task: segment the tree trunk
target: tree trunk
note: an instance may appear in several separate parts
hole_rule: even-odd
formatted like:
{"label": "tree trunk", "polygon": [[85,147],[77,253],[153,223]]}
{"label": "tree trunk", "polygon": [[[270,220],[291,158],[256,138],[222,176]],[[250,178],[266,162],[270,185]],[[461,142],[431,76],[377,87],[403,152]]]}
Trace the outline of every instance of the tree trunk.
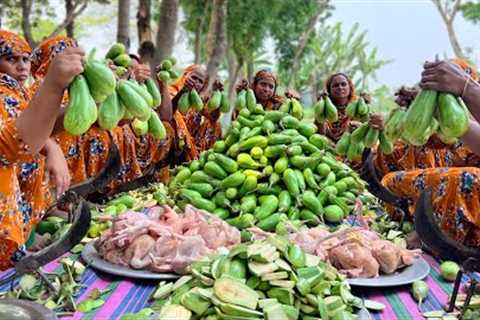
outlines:
{"label": "tree trunk", "polygon": [[312,94],[311,92],[312,98],[311,96],[312,102],[312,106],[316,104],[317,100],[317,96],[319,89],[317,76],[315,72],[312,73],[311,82],[311,88]]}
{"label": "tree trunk", "polygon": [[1,29],[3,24],[2,23],[4,12],[5,11],[3,6],[1,6],[0,9],[0,29]]}
{"label": "tree trunk", "polygon": [[158,24],[158,28],[156,40],[156,50],[154,60],[155,66],[163,60],[172,54],[175,41],[175,33],[177,25],[178,18],[179,0],[162,0],[160,7],[160,15]]}
{"label": "tree trunk", "polygon": [[[74,15],[73,14],[74,9],[73,0],[65,0],[65,4],[66,16]],[[73,38],[74,38],[74,21],[72,20],[66,27],[66,33],[68,37]]]}
{"label": "tree trunk", "polygon": [[31,27],[30,18],[32,6],[32,0],[21,0],[22,18],[21,24],[24,37],[31,47],[35,47],[36,45],[32,35],[32,31]]}
{"label": "tree trunk", "polygon": [[297,71],[299,63],[300,57],[304,50],[312,33],[315,29],[316,24],[320,16],[323,11],[323,5],[319,2],[319,7],[317,12],[310,19],[307,27],[303,33],[300,38],[299,44],[296,50],[294,57],[293,62],[288,78],[286,86],[288,88],[291,84]]}
{"label": "tree trunk", "polygon": [[213,0],[213,6],[207,38],[207,52],[208,56],[207,73],[210,80],[208,86],[208,90],[210,89],[215,79],[220,64],[223,58],[225,50],[225,24],[226,4],[226,0]]}
{"label": "tree trunk", "polygon": [[117,42],[124,44],[128,51],[130,44],[129,32],[130,8],[130,0],[118,0],[118,15],[117,38]]}
{"label": "tree trunk", "polygon": [[152,41],[152,31],[150,23],[151,19],[151,0],[139,0],[138,9],[136,19],[137,17],[137,28],[139,44],[145,41]]}
{"label": "tree trunk", "polygon": [[460,9],[461,4],[461,0],[456,0],[451,10],[449,11],[446,2],[443,8],[440,0],[432,0],[440,15],[445,24],[452,49],[454,53],[457,58],[464,58],[464,54],[462,48],[459,43],[458,38],[454,29],[454,19],[457,13]]}
{"label": "tree trunk", "polygon": [[[198,28],[195,30],[194,41],[194,62],[195,64],[199,64],[201,60],[201,33],[202,33],[200,28]],[[198,20],[199,22],[202,20]]]}
{"label": "tree trunk", "polygon": [[230,50],[227,54],[228,72],[228,98],[230,106],[229,112],[223,115],[221,119],[222,128],[226,128],[230,125],[232,113],[235,109],[234,105],[235,97],[235,89],[239,74],[241,69],[243,65],[243,61],[237,59],[234,53]]}
{"label": "tree trunk", "polygon": [[453,51],[457,58],[463,58],[464,56],[463,51],[460,45],[453,26],[453,23],[449,23],[446,25],[449,38]]}
{"label": "tree trunk", "polygon": [[249,82],[253,82],[254,74],[254,62],[251,60],[249,60],[247,64],[247,79]]}

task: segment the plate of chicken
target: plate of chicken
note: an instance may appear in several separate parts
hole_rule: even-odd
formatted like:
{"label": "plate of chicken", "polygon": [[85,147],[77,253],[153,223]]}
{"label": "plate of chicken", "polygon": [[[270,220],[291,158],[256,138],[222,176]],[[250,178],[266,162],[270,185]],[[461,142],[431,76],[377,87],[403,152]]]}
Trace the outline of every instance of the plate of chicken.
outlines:
{"label": "plate of chicken", "polygon": [[[349,284],[354,286],[385,287],[404,285],[426,277],[430,270],[430,266],[421,256],[421,250],[408,250],[389,240],[384,239],[380,234],[365,227],[350,226],[331,233],[326,227],[304,228],[297,230],[289,230],[288,238],[299,246],[308,254],[314,255],[331,264],[341,273],[345,275]],[[255,239],[261,239],[268,236],[269,234],[257,228],[248,229],[253,233]]]}
{"label": "plate of chicken", "polygon": [[241,242],[240,232],[215,216],[187,205],[184,212],[179,214],[168,206],[155,206],[143,212],[128,211],[113,219],[111,228],[103,233],[100,238],[87,244],[82,253],[82,258],[92,267],[107,273],[119,276],[144,279],[174,279],[188,272],[191,263],[213,253],[221,247],[230,247]]}

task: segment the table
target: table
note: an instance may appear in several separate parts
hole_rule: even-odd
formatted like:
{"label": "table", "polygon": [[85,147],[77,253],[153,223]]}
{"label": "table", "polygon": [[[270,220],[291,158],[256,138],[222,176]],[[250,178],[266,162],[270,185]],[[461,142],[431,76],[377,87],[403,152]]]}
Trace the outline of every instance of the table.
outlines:
{"label": "table", "polygon": [[[82,281],[86,288],[81,289],[76,299],[77,303],[87,299],[91,291],[95,288],[102,290],[111,289],[109,293],[104,296],[106,302],[102,307],[87,313],[76,312],[73,316],[61,318],[75,320],[81,319],[90,320],[119,319],[123,314],[136,312],[150,305],[148,299],[156,287],[157,281],[127,279],[109,275],[88,267],[83,276]],[[358,288],[353,288],[354,294],[383,303],[386,307],[382,313],[372,313],[373,319],[386,320],[392,320],[423,319],[417,308],[417,303],[410,294],[410,285],[401,287],[376,289]],[[422,305],[423,312],[441,309],[446,304],[451,293],[453,285],[441,279],[439,272],[439,263],[429,255],[423,255],[431,267],[430,274],[425,280],[430,288],[429,295]],[[54,272],[61,268],[58,261],[53,261],[44,267],[45,272]],[[8,270],[0,274],[0,279],[9,275],[14,271]],[[0,291],[8,290],[9,285],[4,285]],[[18,285],[18,279],[14,284]],[[464,276],[463,282],[467,280]]]}

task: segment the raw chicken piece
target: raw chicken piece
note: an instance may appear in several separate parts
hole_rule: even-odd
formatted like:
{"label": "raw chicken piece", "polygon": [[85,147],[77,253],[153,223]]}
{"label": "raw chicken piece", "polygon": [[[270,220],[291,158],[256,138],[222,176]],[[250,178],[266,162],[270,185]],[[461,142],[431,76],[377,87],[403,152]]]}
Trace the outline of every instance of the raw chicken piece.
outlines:
{"label": "raw chicken piece", "polygon": [[171,262],[172,270],[178,274],[182,274],[186,273],[188,266],[194,261],[199,260],[203,257],[207,255],[212,252],[207,248],[205,241],[200,236],[195,236],[191,237],[185,237],[180,243],[177,249],[177,253],[175,257]]}
{"label": "raw chicken piece", "polygon": [[206,212],[198,210],[191,206],[186,207],[185,214],[180,215],[167,206],[150,208],[145,214],[129,211],[115,218],[112,222],[112,228],[104,233],[96,242],[95,246],[100,256],[113,263],[128,266],[137,269],[147,269],[157,272],[173,272],[184,273],[192,261],[200,259],[221,247],[228,247],[240,243],[240,232],[222,220]]}
{"label": "raw chicken piece", "polygon": [[419,256],[421,255],[422,251],[419,249],[413,250],[409,250],[403,249],[401,253],[401,257],[402,261],[403,264],[409,266],[407,265],[412,265]]}
{"label": "raw chicken piece", "polygon": [[151,250],[155,244],[155,240],[148,234],[144,234],[136,238],[132,243],[125,251],[124,255],[124,259],[129,262],[130,266],[135,269],[141,269],[146,267],[150,265],[152,261],[149,254]]}
{"label": "raw chicken piece", "polygon": [[99,254],[105,258],[107,260],[115,264],[123,265],[124,266],[129,266],[128,262],[124,259],[124,250],[122,249],[115,249],[113,250],[109,250],[105,252],[99,252]]}
{"label": "raw chicken piece", "polygon": [[333,249],[329,253],[329,258],[333,265],[338,268],[340,272],[344,273],[350,277],[377,277],[379,273],[379,265],[375,258],[371,254],[370,250],[356,243],[350,243],[345,245],[339,246]]}
{"label": "raw chicken piece", "polygon": [[[411,265],[420,254],[420,250],[415,251],[403,249],[390,241],[383,240],[379,234],[363,227],[350,227],[342,229],[332,233],[320,227],[296,230],[293,229],[289,230],[289,240],[300,246],[307,253],[319,256],[321,260],[332,263],[339,271],[350,277],[374,277],[378,276],[380,270],[384,273],[391,273],[406,265]],[[273,234],[264,231],[256,227],[248,228],[255,240],[265,239]]]}
{"label": "raw chicken piece", "polygon": [[401,254],[402,249],[397,246],[392,242],[385,240],[376,240],[371,243],[373,255],[380,265],[380,269],[383,273],[390,274],[396,271],[400,267],[402,263]]}

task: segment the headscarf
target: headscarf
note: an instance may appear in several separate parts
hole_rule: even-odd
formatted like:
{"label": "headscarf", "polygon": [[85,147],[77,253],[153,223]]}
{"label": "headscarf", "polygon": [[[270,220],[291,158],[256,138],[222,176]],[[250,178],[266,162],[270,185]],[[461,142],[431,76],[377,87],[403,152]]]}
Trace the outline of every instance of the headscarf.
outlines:
{"label": "headscarf", "polygon": [[15,54],[31,54],[31,48],[27,41],[21,36],[13,32],[5,30],[0,30],[0,56],[11,56]]}
{"label": "headscarf", "polygon": [[346,78],[350,88],[349,102],[357,101],[358,97],[355,93],[355,88],[352,81],[351,80],[346,74],[342,72],[339,72],[332,75],[326,80],[325,85],[325,93],[326,91],[330,97],[331,95],[331,86],[333,79],[337,76],[342,76]]}
{"label": "headscarf", "polygon": [[467,74],[469,74],[472,79],[472,80],[477,81],[479,80],[478,74],[477,72],[466,60],[457,58],[455,59],[453,59],[452,62],[463,69]]}
{"label": "headscarf", "polygon": [[59,36],[51,37],[41,42],[37,48],[33,51],[32,58],[32,73],[35,78],[43,78],[47,73],[49,66],[51,62],[57,54],[69,47],[74,47],[78,46],[77,42],[73,39],[65,36]]}
{"label": "headscarf", "polygon": [[[195,71],[203,68],[201,65],[197,64],[190,64],[184,71],[182,75],[177,80],[174,84],[170,85],[168,89],[170,94],[171,98],[175,97],[183,88],[185,84],[187,78],[191,73]],[[207,83],[209,78],[205,78],[205,83]]]}
{"label": "headscarf", "polygon": [[273,95],[264,107],[268,110],[271,110],[278,106],[283,102],[283,98],[277,95],[276,96],[276,92],[278,85],[276,77],[272,71],[267,69],[262,69],[255,74],[253,81],[251,85],[251,89],[254,90],[259,81],[262,80],[270,79],[274,81],[275,87],[273,93]]}

